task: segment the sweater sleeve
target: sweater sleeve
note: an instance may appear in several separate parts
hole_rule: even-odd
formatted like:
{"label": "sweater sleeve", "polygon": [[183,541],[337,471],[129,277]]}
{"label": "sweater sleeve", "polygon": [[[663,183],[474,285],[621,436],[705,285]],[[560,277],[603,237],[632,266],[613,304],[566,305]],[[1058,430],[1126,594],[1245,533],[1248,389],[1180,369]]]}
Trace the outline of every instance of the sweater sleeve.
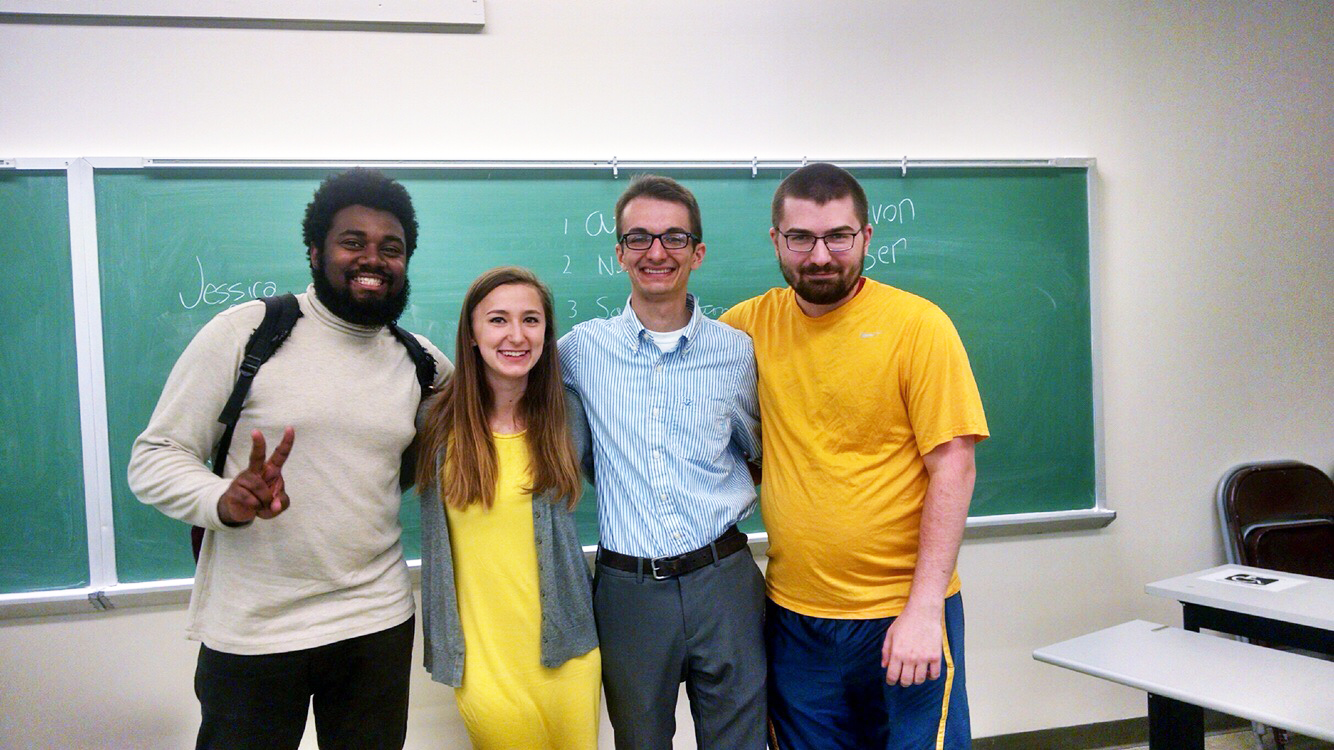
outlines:
{"label": "sweater sleeve", "polygon": [[262,305],[256,310],[232,309],[215,317],[199,331],[173,367],[147,427],[134,442],[128,467],[128,485],[141,502],[155,507],[169,517],[214,530],[227,530],[218,517],[218,502],[231,480],[214,475],[208,464],[224,426],[216,420],[235,383],[249,330],[240,319],[255,311],[262,318]]}

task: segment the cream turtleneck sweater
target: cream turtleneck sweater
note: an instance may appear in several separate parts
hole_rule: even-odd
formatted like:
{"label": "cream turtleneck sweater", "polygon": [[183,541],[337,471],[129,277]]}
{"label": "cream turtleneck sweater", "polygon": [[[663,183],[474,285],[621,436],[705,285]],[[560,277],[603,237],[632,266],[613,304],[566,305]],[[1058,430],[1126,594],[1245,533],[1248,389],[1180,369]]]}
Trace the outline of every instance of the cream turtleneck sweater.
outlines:
{"label": "cream turtleneck sweater", "polygon": [[[263,303],[255,301],[221,312],[200,330],[174,366],[147,428],[135,441],[127,474],[135,496],[169,516],[207,529],[189,609],[188,636],[220,651],[237,654],[264,654],[310,648],[384,630],[408,620],[415,608],[400,541],[400,460],[415,434],[414,419],[421,397],[409,354],[386,328],[351,325],[329,312],[309,289],[298,297],[302,313],[289,338],[259,370],[238,423],[222,479],[206,465],[224,428],[216,419],[234,384],[247,339],[263,317]],[[276,518],[228,528],[218,518],[217,503],[233,476],[245,467],[251,447],[250,431],[260,428],[271,452],[288,424],[295,428],[295,442],[283,472],[291,506]],[[453,369],[443,353],[419,336],[436,361],[438,382]]]}

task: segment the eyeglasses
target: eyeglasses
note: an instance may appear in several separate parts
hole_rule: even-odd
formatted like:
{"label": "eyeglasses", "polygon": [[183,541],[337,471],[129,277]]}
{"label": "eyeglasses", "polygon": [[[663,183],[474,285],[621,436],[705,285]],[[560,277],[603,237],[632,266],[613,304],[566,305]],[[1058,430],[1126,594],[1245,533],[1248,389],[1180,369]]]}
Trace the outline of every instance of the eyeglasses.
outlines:
{"label": "eyeglasses", "polygon": [[839,253],[849,251],[854,247],[856,238],[865,226],[854,231],[844,231],[834,232],[823,235],[815,235],[805,232],[779,233],[784,237],[785,243],[789,251],[799,253],[808,253],[813,251],[817,241],[823,241],[828,251],[832,253]]}
{"label": "eyeglasses", "polygon": [[651,247],[655,239],[659,241],[665,250],[678,250],[687,247],[691,241],[698,241],[699,237],[690,232],[671,231],[658,234],[643,232],[632,232],[624,234],[618,239],[623,248],[635,251],[646,251]]}

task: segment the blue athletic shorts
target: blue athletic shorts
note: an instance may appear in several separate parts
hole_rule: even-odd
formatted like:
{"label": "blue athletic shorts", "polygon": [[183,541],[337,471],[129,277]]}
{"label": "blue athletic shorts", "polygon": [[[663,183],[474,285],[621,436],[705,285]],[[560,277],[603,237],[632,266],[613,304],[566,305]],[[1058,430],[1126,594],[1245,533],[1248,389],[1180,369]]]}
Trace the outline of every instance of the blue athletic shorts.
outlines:
{"label": "blue athletic shorts", "polygon": [[941,677],[908,688],[887,685],[880,657],[885,632],[894,619],[845,620],[810,617],[787,610],[768,600],[766,604],[765,633],[769,667],[768,678],[771,743],[776,750],[881,750],[967,750],[971,745],[963,650],[964,622],[961,594],[945,600],[945,631]]}

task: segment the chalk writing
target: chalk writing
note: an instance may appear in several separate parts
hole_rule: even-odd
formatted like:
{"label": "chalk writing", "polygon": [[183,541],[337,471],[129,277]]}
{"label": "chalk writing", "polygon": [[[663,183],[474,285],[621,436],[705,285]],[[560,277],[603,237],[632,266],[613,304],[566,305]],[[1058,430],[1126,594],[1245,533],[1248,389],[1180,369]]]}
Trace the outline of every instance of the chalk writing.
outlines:
{"label": "chalk writing", "polygon": [[897,252],[907,249],[907,238],[899,237],[892,244],[882,245],[877,248],[868,248],[864,261],[864,270],[868,271],[879,265],[889,265],[897,262],[896,258]]}
{"label": "chalk writing", "polygon": [[597,317],[608,318],[620,315],[624,310],[623,306],[617,306],[609,308],[605,302],[607,298],[606,296],[600,296],[596,299],[596,303],[602,314]]}
{"label": "chalk writing", "polygon": [[[591,317],[607,319],[621,315],[624,311],[624,305],[611,305],[608,301],[609,297],[605,294],[596,298],[595,302],[600,312]],[[717,318],[728,310],[729,306],[712,305],[700,303],[699,308],[704,315],[713,318]],[[572,313],[568,317],[572,319],[577,317],[576,301],[572,299],[566,299]]]}
{"label": "chalk writing", "polygon": [[616,259],[614,254],[605,256],[601,255],[597,256],[597,271],[598,275],[602,275],[615,276],[615,275],[625,273],[625,270]]}
{"label": "chalk writing", "polygon": [[602,234],[615,235],[614,223],[609,227],[602,211],[595,211],[587,215],[585,222],[585,230],[588,236],[598,236]]}
{"label": "chalk writing", "polygon": [[870,220],[872,224],[889,223],[897,223],[902,224],[909,219],[915,219],[915,206],[910,198],[904,198],[896,203],[875,204],[868,207]]}
{"label": "chalk writing", "polygon": [[[869,220],[871,224],[904,224],[916,218],[915,205],[911,198],[905,197],[896,202],[880,203],[868,205]],[[880,265],[890,265],[896,263],[898,253],[907,249],[907,237],[898,237],[891,242],[874,247],[868,247],[864,261],[864,270],[869,271]]]}
{"label": "chalk writing", "polygon": [[196,298],[192,303],[187,303],[182,293],[177,294],[183,307],[188,310],[194,309],[202,303],[207,306],[224,305],[233,306],[247,300],[274,296],[277,292],[276,282],[265,281],[222,283],[212,283],[205,280],[201,259],[196,255],[196,261],[199,272],[199,286]]}

